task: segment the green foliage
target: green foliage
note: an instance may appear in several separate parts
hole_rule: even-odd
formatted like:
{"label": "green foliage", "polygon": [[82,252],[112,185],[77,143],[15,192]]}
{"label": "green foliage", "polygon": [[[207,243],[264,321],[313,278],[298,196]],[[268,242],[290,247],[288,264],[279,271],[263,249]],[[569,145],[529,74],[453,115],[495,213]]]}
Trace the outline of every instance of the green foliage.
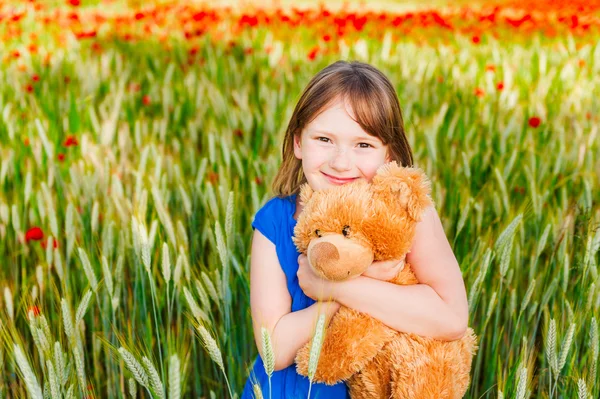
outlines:
{"label": "green foliage", "polygon": [[[30,392],[78,397],[91,391],[99,397],[126,397],[140,388],[141,395],[194,397],[240,393],[256,354],[249,305],[249,258],[252,216],[270,195],[269,185],[279,166],[283,133],[299,94],[313,74],[338,58],[366,60],[381,69],[396,86],[416,164],[428,173],[433,183],[433,197],[465,279],[470,302],[470,324],[480,338],[480,348],[473,362],[472,385],[466,397],[575,397],[599,395],[598,352],[599,177],[598,136],[600,44],[572,47],[571,38],[515,44],[490,41],[486,46],[471,46],[465,38],[430,48],[407,40],[388,44],[367,39],[366,47],[347,45],[338,53],[306,62],[307,44],[275,42],[265,32],[245,33],[231,52],[229,44],[202,41],[195,64],[187,65],[187,44],[174,41],[168,53],[151,39],[140,43],[106,42],[100,54],[87,47],[67,53],[48,68],[32,57],[30,66],[41,78],[31,94],[22,89],[28,78],[13,65],[0,68],[0,286],[2,290],[0,394],[21,398]],[[243,46],[281,48],[280,53],[244,55]],[[26,242],[25,234],[33,225],[43,228],[44,240]],[[538,128],[527,124],[533,115],[542,119]],[[76,135],[78,145],[64,146],[69,135]],[[199,339],[197,320],[208,326]],[[218,349],[223,363],[212,362]],[[481,98],[474,94],[476,87],[486,92]],[[45,319],[31,311],[34,305]]]}

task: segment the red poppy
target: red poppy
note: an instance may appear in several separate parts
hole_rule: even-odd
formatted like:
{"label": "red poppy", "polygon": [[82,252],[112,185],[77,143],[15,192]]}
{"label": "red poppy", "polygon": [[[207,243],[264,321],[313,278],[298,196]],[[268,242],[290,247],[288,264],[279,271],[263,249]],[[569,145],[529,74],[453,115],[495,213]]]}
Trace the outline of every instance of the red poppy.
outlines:
{"label": "red poppy", "polygon": [[471,39],[474,44],[476,44],[480,43],[481,40],[479,36],[477,35],[473,35]]}
{"label": "red poppy", "polygon": [[242,26],[246,24],[250,26],[251,27],[255,27],[258,23],[258,18],[255,16],[253,16],[243,15],[239,23],[241,27]]}
{"label": "red poppy", "polygon": [[80,0],[68,0],[68,4],[72,6],[80,6],[81,2]]}
{"label": "red poppy", "polygon": [[75,146],[77,146],[78,145],[78,141],[76,137],[73,135],[68,135],[63,145],[66,147]]}
{"label": "red poppy", "polygon": [[504,84],[501,80],[499,83],[498,81],[496,88],[497,86],[497,90],[502,91],[504,88]]}
{"label": "red poppy", "polygon": [[24,140],[24,144],[25,146],[29,146],[30,144],[29,138],[26,137]]}
{"label": "red poppy", "polygon": [[32,79],[34,82],[38,82],[40,79],[38,75],[36,74],[35,73],[32,77]]}
{"label": "red poppy", "polygon": [[59,153],[57,157],[60,162],[63,162],[65,158],[65,154],[61,153]]}
{"label": "red poppy", "polygon": [[192,18],[197,22],[201,21],[207,14],[205,11],[201,11],[194,14]]}
{"label": "red poppy", "polygon": [[357,31],[362,31],[367,21],[367,16],[365,15],[357,18],[355,17],[352,23],[353,23],[354,27]]}
{"label": "red poppy", "polygon": [[25,88],[28,93],[32,93],[34,89],[32,85],[30,84],[29,84],[25,86]]}
{"label": "red poppy", "polygon": [[147,106],[151,104],[151,99],[149,95],[144,95],[142,99],[143,104]]}
{"label": "red poppy", "polygon": [[495,72],[496,68],[495,65],[491,64],[487,64],[489,65],[486,65],[485,70],[488,71]]}
{"label": "red poppy", "polygon": [[243,137],[243,133],[241,129],[240,130],[239,128],[234,130],[234,135],[238,137]]}
{"label": "red poppy", "polygon": [[257,176],[255,179],[255,183],[258,185],[262,185],[263,181],[263,179],[262,178]]}
{"label": "red poppy", "polygon": [[530,127],[535,128],[536,128],[540,125],[541,121],[541,120],[539,117],[535,116],[530,118],[529,119],[528,123]]}
{"label": "red poppy", "polygon": [[474,92],[475,96],[479,97],[483,97],[485,95],[485,91],[481,88],[477,87]]}
{"label": "red poppy", "polygon": [[34,317],[37,316],[38,316],[42,313],[37,305],[33,305],[28,308],[28,312],[27,312],[29,315],[29,312],[33,312]]}
{"label": "red poppy", "polygon": [[16,49],[13,53],[13,57],[15,58],[19,58],[20,56],[20,52],[17,50]]}
{"label": "red poppy", "polygon": [[323,39],[325,42],[329,42],[331,40],[331,36],[329,34],[325,34],[323,37]]}
{"label": "red poppy", "polygon": [[32,240],[38,241],[43,239],[44,235],[42,229],[38,227],[32,227],[26,232],[25,236],[26,242],[28,242]]}
{"label": "red poppy", "polygon": [[319,48],[320,47],[316,46],[308,53],[307,58],[311,61],[313,61],[316,57],[317,54],[319,50]]}

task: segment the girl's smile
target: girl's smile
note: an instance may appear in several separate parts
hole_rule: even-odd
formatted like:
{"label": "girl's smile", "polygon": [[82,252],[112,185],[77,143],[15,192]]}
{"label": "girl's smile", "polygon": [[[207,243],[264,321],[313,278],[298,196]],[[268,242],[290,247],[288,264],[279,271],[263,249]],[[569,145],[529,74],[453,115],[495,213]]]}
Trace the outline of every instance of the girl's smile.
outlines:
{"label": "girl's smile", "polygon": [[339,178],[332,176],[329,175],[323,172],[322,172],[324,176],[326,176],[330,183],[338,185],[342,185],[353,181],[357,179],[356,177],[354,178]]}

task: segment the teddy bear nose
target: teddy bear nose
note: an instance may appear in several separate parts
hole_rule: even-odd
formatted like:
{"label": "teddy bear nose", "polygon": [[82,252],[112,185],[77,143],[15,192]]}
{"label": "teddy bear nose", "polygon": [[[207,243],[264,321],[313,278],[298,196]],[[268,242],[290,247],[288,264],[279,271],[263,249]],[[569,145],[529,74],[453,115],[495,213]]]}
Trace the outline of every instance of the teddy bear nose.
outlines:
{"label": "teddy bear nose", "polygon": [[322,270],[326,268],[324,263],[333,261],[337,261],[341,258],[337,248],[334,244],[327,242],[322,242],[315,245],[311,253],[311,261],[315,266],[317,268]]}
{"label": "teddy bear nose", "polygon": [[314,255],[319,259],[339,260],[339,253],[337,248],[334,244],[327,242],[321,242],[314,246],[313,251]]}

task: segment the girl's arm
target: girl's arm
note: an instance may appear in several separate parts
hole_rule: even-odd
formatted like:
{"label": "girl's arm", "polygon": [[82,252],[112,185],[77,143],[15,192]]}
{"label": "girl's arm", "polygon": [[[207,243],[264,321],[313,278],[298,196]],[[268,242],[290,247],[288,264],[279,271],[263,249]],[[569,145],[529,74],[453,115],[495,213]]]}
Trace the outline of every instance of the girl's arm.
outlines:
{"label": "girl's arm", "polygon": [[369,314],[396,330],[444,340],[453,340],[461,338],[465,333],[468,322],[468,305],[465,287],[460,268],[448,241],[435,207],[429,207],[424,213],[422,219],[417,225],[412,247],[406,258],[406,262],[410,264],[420,284],[407,286],[402,286],[362,276],[340,283],[334,283],[332,294],[336,301],[346,306]]}
{"label": "girl's arm", "polygon": [[453,340],[461,338],[466,331],[468,320],[468,308],[466,292],[460,268],[449,244],[435,208],[431,207],[425,211],[422,219],[417,225],[412,247],[406,258],[406,262],[410,264],[420,284],[404,286],[378,280],[386,280],[396,275],[388,273],[397,269],[399,260],[384,262],[374,262],[367,274],[372,277],[361,276],[342,282],[334,282],[326,281],[317,276],[310,266],[307,259],[300,257],[298,275],[299,283],[305,294],[314,299],[331,299],[348,307],[371,315],[397,331],[413,333],[444,340]]}
{"label": "girl's arm", "polygon": [[261,328],[265,327],[270,334],[275,356],[275,370],[281,370],[293,364],[297,351],[311,339],[319,313],[325,313],[327,323],[339,308],[340,304],[334,302],[316,303],[309,307],[299,311],[291,312],[291,297],[287,288],[286,277],[279,263],[274,244],[258,230],[254,230],[251,252],[250,281],[250,291],[251,309],[255,342],[262,359],[262,335]]}

